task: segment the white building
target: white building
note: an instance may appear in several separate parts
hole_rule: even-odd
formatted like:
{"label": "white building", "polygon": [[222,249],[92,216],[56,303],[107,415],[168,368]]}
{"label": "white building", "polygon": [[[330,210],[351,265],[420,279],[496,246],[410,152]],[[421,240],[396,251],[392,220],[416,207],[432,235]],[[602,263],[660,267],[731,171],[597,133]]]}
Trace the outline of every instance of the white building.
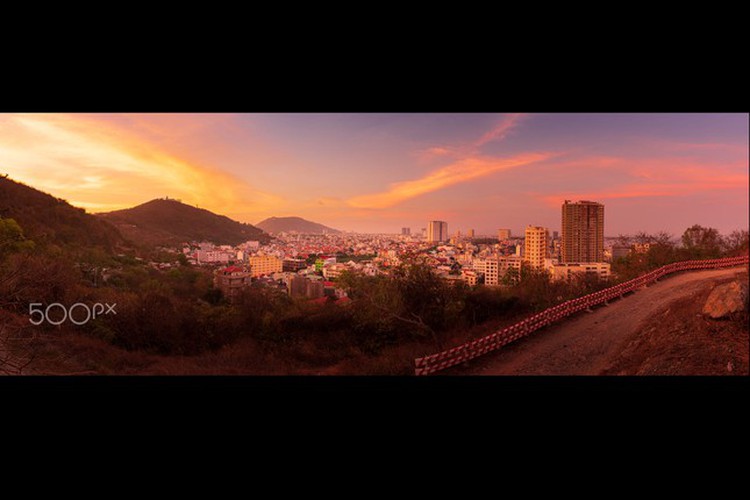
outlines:
{"label": "white building", "polygon": [[475,272],[484,274],[484,284],[492,286],[500,285],[507,274],[511,270],[515,271],[516,276],[520,275],[522,260],[519,256],[501,256],[497,257],[492,257],[485,259],[479,259],[474,262],[473,269]]}
{"label": "white building", "polygon": [[470,286],[474,286],[479,284],[483,284],[484,280],[484,273],[470,270],[463,270],[461,276],[464,281]]}
{"label": "white building", "polygon": [[553,280],[565,280],[570,278],[577,274],[592,274],[596,275],[601,279],[606,279],[611,275],[610,264],[601,262],[592,262],[588,263],[565,263],[553,265],[550,268],[550,272]]}
{"label": "white building", "polygon": [[348,270],[348,266],[339,262],[338,264],[333,264],[324,266],[322,270],[323,275],[325,279],[329,280],[330,279],[335,279],[339,277],[344,271]]}
{"label": "white building", "polygon": [[199,264],[226,263],[234,259],[234,254],[226,251],[216,249],[210,250],[205,250],[201,249],[196,252],[196,259]]}

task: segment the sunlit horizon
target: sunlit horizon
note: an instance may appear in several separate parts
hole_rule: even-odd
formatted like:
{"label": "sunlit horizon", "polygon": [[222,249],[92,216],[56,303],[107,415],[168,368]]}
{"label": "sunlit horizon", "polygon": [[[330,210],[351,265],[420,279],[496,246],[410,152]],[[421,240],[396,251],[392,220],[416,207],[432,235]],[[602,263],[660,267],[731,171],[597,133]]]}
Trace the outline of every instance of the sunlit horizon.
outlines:
{"label": "sunlit horizon", "polygon": [[748,228],[748,114],[506,114],[0,114],[0,173],[95,213],[133,207],[157,198],[170,197],[253,225],[269,217],[299,216],[340,230],[368,233],[398,233],[403,226],[418,232],[430,220],[447,220],[450,234],[474,229],[477,234],[495,234],[498,228],[510,228],[516,235],[528,224],[559,230],[562,201],[586,199],[605,203],[605,235],[665,230],[676,235],[694,223],[717,228],[723,233]]}

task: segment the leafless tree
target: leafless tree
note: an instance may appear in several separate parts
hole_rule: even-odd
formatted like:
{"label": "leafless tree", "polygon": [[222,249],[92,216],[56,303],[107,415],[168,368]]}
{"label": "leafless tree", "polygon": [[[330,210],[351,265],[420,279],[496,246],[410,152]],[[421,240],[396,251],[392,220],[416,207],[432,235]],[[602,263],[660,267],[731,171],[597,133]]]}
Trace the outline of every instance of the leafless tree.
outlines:
{"label": "leafless tree", "polygon": [[630,235],[624,234],[626,235],[620,234],[617,237],[615,242],[617,246],[626,247],[630,247],[632,238]]}
{"label": "leafless tree", "polygon": [[660,245],[669,246],[673,246],[675,243],[673,235],[667,231],[663,230],[658,232],[652,236],[653,242]]}
{"label": "leafless tree", "polygon": [[748,250],[750,238],[747,230],[735,230],[725,237],[722,240],[724,252],[736,254],[746,253]]}

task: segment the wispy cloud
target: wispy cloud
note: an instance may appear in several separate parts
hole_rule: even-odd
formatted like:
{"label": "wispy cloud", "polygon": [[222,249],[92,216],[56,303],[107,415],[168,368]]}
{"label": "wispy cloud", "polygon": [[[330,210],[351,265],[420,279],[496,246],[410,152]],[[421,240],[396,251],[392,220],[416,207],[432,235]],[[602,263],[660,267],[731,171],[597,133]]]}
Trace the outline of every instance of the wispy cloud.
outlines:
{"label": "wispy cloud", "polygon": [[433,170],[417,179],[392,184],[385,192],[359,196],[349,199],[348,204],[353,207],[364,208],[387,208],[409,199],[453,185],[472,180],[500,171],[544,160],[552,157],[553,153],[526,153],[507,158],[493,158],[480,155],[478,150],[485,144],[503,139],[525,115],[521,114],[508,114],[490,130],[471,143],[454,146],[446,145],[434,146],[417,152],[418,160],[425,162],[438,158],[453,159],[452,163]]}
{"label": "wispy cloud", "polygon": [[526,153],[507,158],[472,157],[463,159],[432,171],[418,179],[395,183],[385,192],[351,198],[348,202],[352,206],[362,208],[387,208],[406,200],[453,185],[482,177],[496,172],[545,160],[551,157],[553,153]]}
{"label": "wispy cloud", "polygon": [[516,113],[506,115],[503,120],[499,123],[491,130],[486,133],[472,144],[474,148],[478,148],[490,142],[504,139],[513,128],[517,125],[520,120],[526,116],[525,114]]}
{"label": "wispy cloud", "polygon": [[427,162],[439,158],[451,157],[457,159],[478,155],[479,149],[486,144],[503,140],[527,115],[525,114],[516,113],[505,115],[493,128],[474,141],[462,144],[454,145],[438,145],[423,149],[417,152],[418,159],[422,162]]}

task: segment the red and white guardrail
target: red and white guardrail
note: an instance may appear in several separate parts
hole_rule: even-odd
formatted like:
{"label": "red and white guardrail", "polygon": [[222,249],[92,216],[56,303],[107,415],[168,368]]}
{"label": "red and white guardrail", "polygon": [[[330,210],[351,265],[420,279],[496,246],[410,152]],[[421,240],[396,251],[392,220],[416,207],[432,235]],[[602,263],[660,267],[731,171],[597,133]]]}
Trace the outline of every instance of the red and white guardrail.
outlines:
{"label": "red and white guardrail", "polygon": [[536,314],[520,322],[484,337],[438,353],[415,359],[415,375],[428,375],[478,357],[495,350],[518,339],[526,336],[543,327],[581,311],[603,303],[645,286],[668,274],[688,270],[699,270],[748,265],[749,255],[744,256],[705,260],[695,260],[672,263],[628,281],[591,294],[567,301]]}

